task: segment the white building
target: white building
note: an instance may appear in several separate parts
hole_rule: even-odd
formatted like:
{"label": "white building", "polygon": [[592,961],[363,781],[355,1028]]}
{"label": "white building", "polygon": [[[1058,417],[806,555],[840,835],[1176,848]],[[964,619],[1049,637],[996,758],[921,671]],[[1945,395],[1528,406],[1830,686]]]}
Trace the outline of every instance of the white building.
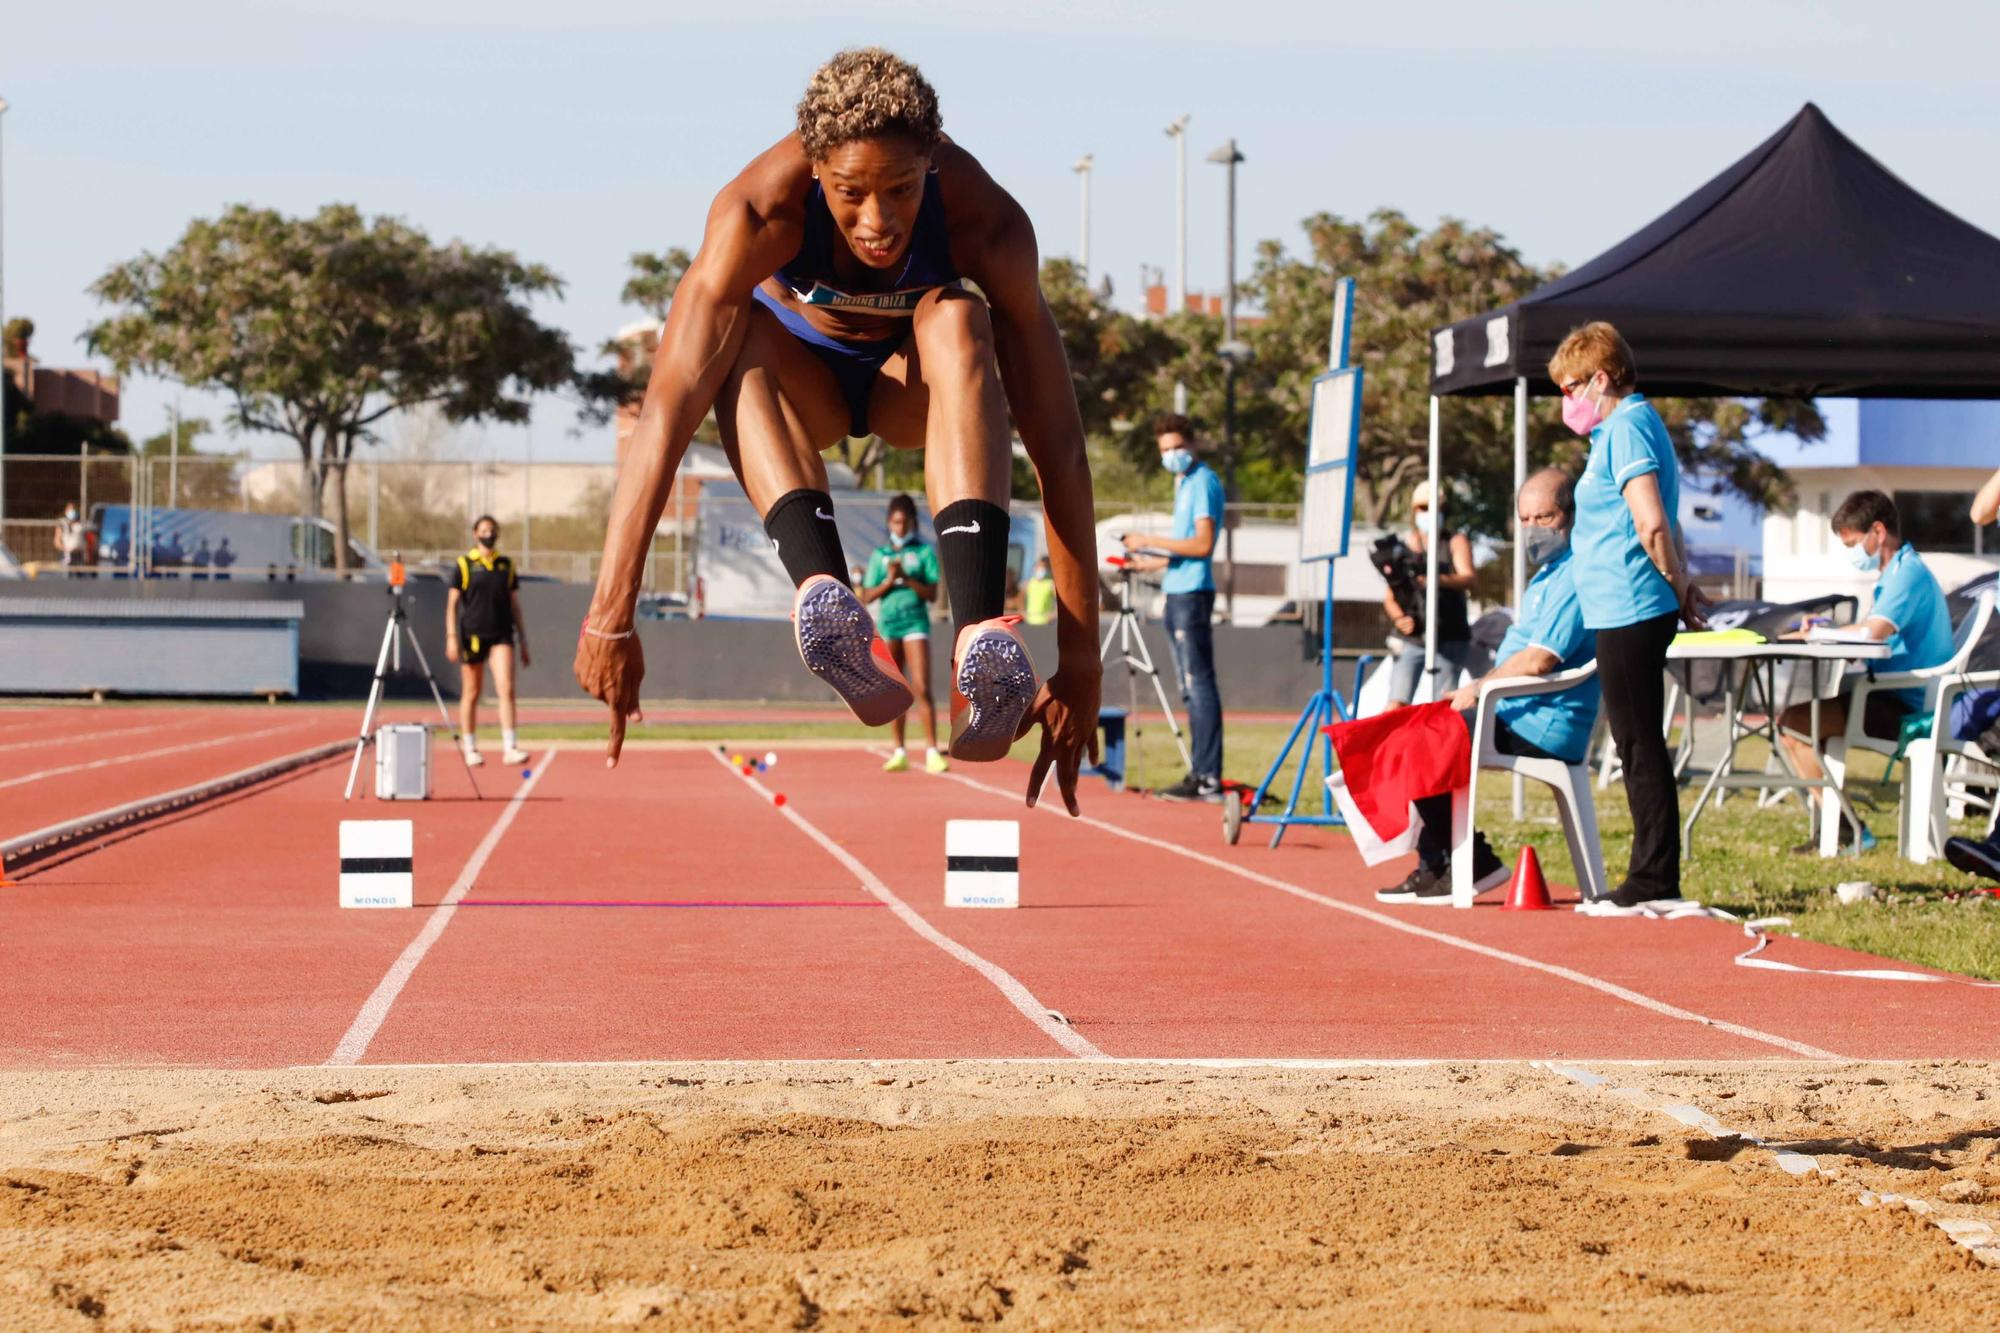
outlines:
{"label": "white building", "polygon": [[1827,435],[1809,446],[1787,436],[1760,441],[1760,448],[1792,476],[1798,500],[1792,513],[1768,513],[1762,518],[1763,598],[1787,603],[1841,590],[1865,596],[1874,579],[1853,569],[1827,520],[1850,492],[1871,488],[1890,494],[1896,505],[1903,532],[1947,591],[2000,565],[2000,534],[1976,528],[1968,517],[1972,496],[2000,463],[2000,403],[1980,401],[1820,400]]}

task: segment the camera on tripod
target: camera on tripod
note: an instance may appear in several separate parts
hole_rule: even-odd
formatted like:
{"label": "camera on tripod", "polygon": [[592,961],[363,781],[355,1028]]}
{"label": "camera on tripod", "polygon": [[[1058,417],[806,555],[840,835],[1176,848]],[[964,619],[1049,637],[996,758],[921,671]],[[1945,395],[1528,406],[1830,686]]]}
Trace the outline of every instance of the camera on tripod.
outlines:
{"label": "camera on tripod", "polygon": [[1417,622],[1417,632],[1422,632],[1424,616],[1424,598],[1419,587],[1419,581],[1425,574],[1425,559],[1410,548],[1395,534],[1378,537],[1373,543],[1368,558],[1383,579],[1391,594],[1409,617]]}

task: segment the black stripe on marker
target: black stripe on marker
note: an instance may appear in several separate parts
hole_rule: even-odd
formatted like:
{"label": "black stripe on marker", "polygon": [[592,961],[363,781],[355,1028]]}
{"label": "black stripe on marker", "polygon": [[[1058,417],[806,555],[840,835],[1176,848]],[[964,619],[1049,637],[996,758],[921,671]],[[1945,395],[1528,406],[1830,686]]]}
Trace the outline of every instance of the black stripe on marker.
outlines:
{"label": "black stripe on marker", "polygon": [[947,868],[948,872],[983,872],[1018,873],[1018,856],[981,856],[947,855]]}
{"label": "black stripe on marker", "polygon": [[413,873],[413,857],[342,857],[340,863],[340,874],[362,874]]}

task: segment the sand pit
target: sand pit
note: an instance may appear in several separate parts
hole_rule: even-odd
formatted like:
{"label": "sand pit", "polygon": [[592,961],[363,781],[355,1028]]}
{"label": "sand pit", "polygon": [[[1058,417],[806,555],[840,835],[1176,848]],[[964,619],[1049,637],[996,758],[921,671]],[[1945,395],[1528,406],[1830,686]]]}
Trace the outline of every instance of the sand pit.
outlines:
{"label": "sand pit", "polygon": [[1825,1171],[1793,1179],[1763,1149],[1686,1129],[1658,1113],[1530,1066],[1461,1064],[1302,1069],[935,1063],[918,1065],[664,1065],[263,1072],[83,1071],[0,1074],[0,1326],[547,1327],[646,1323],[677,1327],[940,1327],[989,1322],[1041,1327],[1564,1326],[1678,1327],[2000,1326],[2000,1274],[1904,1206],[1861,1206],[1863,1188],[1928,1201],[1961,1226],[2000,1220],[2000,1121],[1985,1065],[1597,1067],[1620,1085],[1695,1102],[1730,1126],[1811,1152]]}

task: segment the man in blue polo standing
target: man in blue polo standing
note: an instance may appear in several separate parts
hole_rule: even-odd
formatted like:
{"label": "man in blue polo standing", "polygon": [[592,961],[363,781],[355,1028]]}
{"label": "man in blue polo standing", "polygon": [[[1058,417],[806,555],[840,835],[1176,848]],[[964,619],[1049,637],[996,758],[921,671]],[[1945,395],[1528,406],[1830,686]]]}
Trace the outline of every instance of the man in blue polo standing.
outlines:
{"label": "man in blue polo standing", "polygon": [[1135,568],[1161,571],[1166,603],[1166,620],[1188,716],[1192,747],[1192,769],[1183,780],[1158,794],[1171,799],[1221,801],[1222,714],[1214,667],[1212,623],[1215,595],[1212,556],[1224,516],[1225,497],[1221,479],[1198,456],[1199,440],[1192,422],[1183,414],[1160,417],[1154,427],[1162,464],[1177,477],[1171,536],[1131,533],[1122,538],[1128,550],[1141,548],[1150,554],[1134,557]]}

